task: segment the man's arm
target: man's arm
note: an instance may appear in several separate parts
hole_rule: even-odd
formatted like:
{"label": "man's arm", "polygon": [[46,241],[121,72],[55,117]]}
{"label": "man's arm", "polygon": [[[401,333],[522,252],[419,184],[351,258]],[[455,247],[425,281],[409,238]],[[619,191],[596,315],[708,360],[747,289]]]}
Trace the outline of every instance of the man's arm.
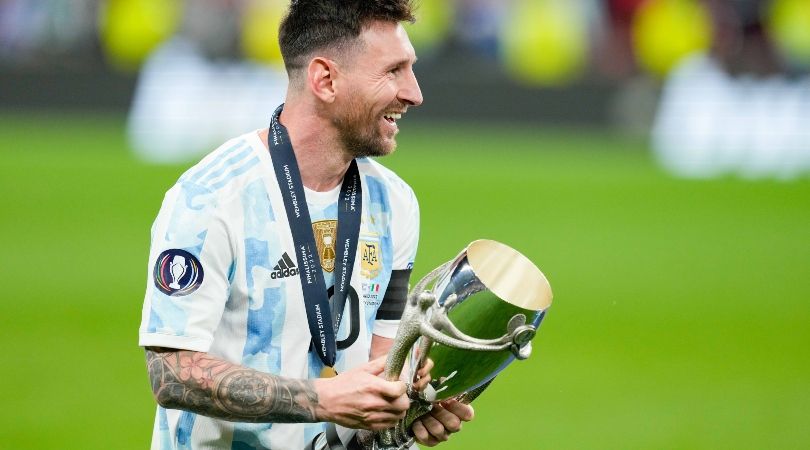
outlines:
{"label": "man's arm", "polygon": [[393,345],[394,339],[381,336],[376,334],[372,334],[371,344],[370,349],[369,355],[371,360],[387,355],[392,345]]}
{"label": "man's arm", "polygon": [[148,371],[154,395],[160,405],[167,408],[187,410],[207,416],[231,421],[250,422],[313,422],[317,420],[318,397],[312,381],[282,378],[232,364],[201,352],[150,347],[146,349]]}
{"label": "man's arm", "polygon": [[376,376],[382,372],[384,360],[379,359],[331,379],[301,380],[276,376],[227,362],[202,352],[151,347],[146,347],[148,371],[153,392],[158,404],[167,408],[188,410],[203,415],[230,421],[292,423],[330,421],[349,427],[377,430],[391,427],[403,416],[409,404],[403,383],[386,381]]}

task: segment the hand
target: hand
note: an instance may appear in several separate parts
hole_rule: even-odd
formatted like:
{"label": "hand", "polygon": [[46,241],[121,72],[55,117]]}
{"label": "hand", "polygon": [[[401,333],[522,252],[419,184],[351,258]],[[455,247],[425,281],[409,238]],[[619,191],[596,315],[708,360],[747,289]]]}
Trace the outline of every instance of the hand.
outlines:
{"label": "hand", "polygon": [[449,439],[450,435],[461,430],[463,422],[470,422],[474,417],[474,411],[472,406],[451,399],[435,404],[432,410],[428,413],[422,416],[413,423],[411,429],[418,443],[430,447],[434,446]]}
{"label": "hand", "polygon": [[401,381],[386,381],[380,376],[384,369],[385,357],[381,357],[332,378],[325,378],[314,380],[315,389],[318,396],[318,407],[315,414],[319,420],[332,422],[350,428],[371,430],[376,431],[392,427],[404,416],[411,402],[406,395],[406,385]]}
{"label": "hand", "polygon": [[[418,392],[422,392],[432,379],[430,374],[430,370],[432,369],[434,364],[431,359],[427,358],[424,363],[424,364],[417,372],[415,380],[412,385],[413,389]],[[409,372],[409,370],[403,370],[403,374]]]}

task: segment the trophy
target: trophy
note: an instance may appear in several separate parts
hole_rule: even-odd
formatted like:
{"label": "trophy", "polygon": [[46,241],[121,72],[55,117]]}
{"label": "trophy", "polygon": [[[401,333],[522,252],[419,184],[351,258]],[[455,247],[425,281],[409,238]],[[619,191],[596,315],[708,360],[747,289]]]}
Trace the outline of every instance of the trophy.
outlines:
{"label": "trophy", "polygon": [[172,281],[169,285],[170,288],[175,289],[181,289],[181,287],[178,283],[186,271],[186,261],[184,257],[179,255],[175,255],[170,265],[170,273]]}
{"label": "trophy", "polygon": [[408,388],[411,406],[406,415],[395,427],[377,432],[362,430],[345,446],[346,429],[339,433],[335,426],[330,424],[325,434],[313,441],[312,448],[331,449],[400,450],[409,448],[415,441],[408,430],[415,419],[430,411],[433,403],[453,398],[469,404],[483,392],[496,376],[513,361],[527,359],[531,353],[531,341],[551,304],[552,291],[544,275],[528,258],[510,247],[492,240],[478,240],[473,242],[455,258],[432,271],[416,284],[409,294],[396,338],[387,358],[384,376],[389,380],[399,380],[406,361],[410,356],[408,380],[413,380],[417,370],[428,357],[433,361],[430,385],[421,393]]}

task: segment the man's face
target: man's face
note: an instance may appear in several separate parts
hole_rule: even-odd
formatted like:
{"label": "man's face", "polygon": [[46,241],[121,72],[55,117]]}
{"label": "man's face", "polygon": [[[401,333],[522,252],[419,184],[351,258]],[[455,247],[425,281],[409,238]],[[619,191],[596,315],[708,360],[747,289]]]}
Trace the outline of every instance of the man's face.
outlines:
{"label": "man's face", "polygon": [[333,121],[337,129],[344,148],[355,157],[390,155],[396,147],[395,136],[398,132],[397,121],[409,106],[416,106],[422,103],[422,96],[412,68],[416,58],[414,50],[403,27],[399,23],[375,22],[364,29],[359,38],[365,43],[351,58],[351,63],[341,68],[344,75]]}

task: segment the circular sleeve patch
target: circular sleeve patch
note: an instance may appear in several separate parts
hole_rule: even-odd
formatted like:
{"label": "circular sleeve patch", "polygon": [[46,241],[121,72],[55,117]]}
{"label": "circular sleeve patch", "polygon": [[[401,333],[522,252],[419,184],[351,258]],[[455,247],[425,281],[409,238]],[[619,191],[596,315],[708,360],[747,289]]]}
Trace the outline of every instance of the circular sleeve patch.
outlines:
{"label": "circular sleeve patch", "polygon": [[162,252],[157,258],[153,272],[153,276],[156,287],[162,292],[171,296],[182,296],[187,295],[197,290],[202,283],[204,274],[202,266],[199,260],[193,255],[185,250],[175,249],[171,249]]}

